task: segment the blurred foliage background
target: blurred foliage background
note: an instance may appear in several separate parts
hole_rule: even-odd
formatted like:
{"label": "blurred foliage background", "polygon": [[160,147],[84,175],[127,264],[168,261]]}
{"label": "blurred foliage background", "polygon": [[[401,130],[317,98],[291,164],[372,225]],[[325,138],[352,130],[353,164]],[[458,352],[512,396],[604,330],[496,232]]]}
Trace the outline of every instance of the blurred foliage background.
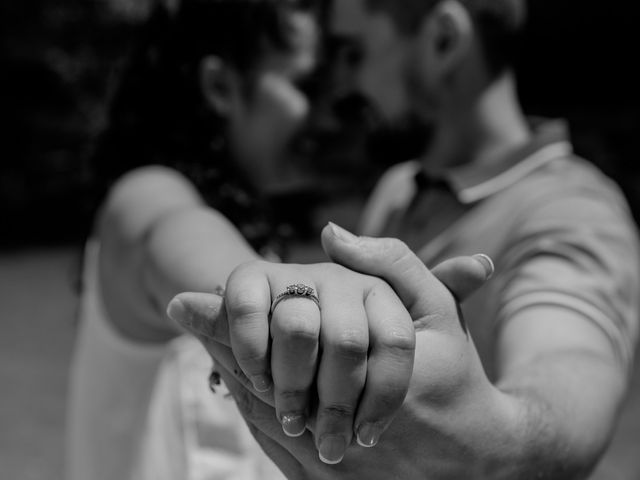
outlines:
{"label": "blurred foliage background", "polygon": [[[0,130],[3,138],[0,168],[0,245],[6,246],[81,241],[89,221],[85,200],[92,189],[88,163],[96,136],[104,125],[106,108],[137,27],[147,14],[152,0],[3,0],[0,6]],[[638,218],[640,210],[640,167],[637,162],[640,121],[638,98],[637,54],[639,18],[630,5],[619,0],[603,3],[592,0],[537,0],[530,5],[531,18],[519,67],[521,94],[525,106],[530,114],[567,117],[571,121],[572,133],[578,152],[597,163],[623,187]],[[385,162],[405,160],[408,150],[401,155],[385,154]],[[345,174],[358,176],[358,168],[347,169]]]}
{"label": "blurred foliage background", "polygon": [[0,217],[4,226],[0,242],[7,244],[62,242],[77,239],[86,230],[88,210],[83,209],[83,200],[90,186],[88,163],[95,138],[105,122],[106,107],[135,28],[148,12],[149,2],[137,0],[35,0],[28,2],[5,0],[0,4],[0,50],[2,69],[0,95],[1,128],[4,147],[0,164]]}

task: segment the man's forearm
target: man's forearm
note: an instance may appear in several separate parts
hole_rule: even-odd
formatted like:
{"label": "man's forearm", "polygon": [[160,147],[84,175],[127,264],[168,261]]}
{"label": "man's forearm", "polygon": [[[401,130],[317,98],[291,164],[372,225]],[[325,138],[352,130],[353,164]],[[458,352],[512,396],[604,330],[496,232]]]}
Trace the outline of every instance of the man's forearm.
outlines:
{"label": "man's forearm", "polygon": [[[417,350],[413,384],[393,432],[398,436],[390,442],[405,446],[410,454],[405,459],[426,478],[450,479],[461,478],[494,480],[533,479],[581,479],[586,477],[607,445],[625,389],[626,379],[624,372],[612,357],[592,349],[566,349],[557,353],[547,352],[505,372],[494,386],[485,376],[472,348],[467,355],[460,350],[446,360],[449,367],[439,365],[437,360],[441,355],[436,349],[441,342],[436,342],[428,347]],[[456,380],[455,372],[459,365],[465,363],[471,367],[458,370],[465,373]],[[455,352],[450,344],[444,351]]]}
{"label": "man's forearm", "polygon": [[517,476],[503,478],[584,479],[597,462],[608,443],[625,390],[625,378],[618,365],[607,357],[586,350],[559,352],[553,355],[547,354],[528,365],[513,371],[496,385],[509,399],[514,408],[517,434],[514,448]]}

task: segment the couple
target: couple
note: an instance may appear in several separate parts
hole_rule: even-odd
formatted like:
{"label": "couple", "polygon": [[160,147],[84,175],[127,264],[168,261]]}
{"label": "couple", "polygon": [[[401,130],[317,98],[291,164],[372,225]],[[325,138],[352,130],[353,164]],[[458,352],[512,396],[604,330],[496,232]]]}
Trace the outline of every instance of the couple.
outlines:
{"label": "couple", "polygon": [[[389,121],[411,114],[430,127],[429,142],[421,159],[395,165],[380,179],[362,215],[359,238],[331,224],[322,231],[323,246],[333,264],[300,265],[271,262],[277,238],[262,196],[292,172],[282,163],[284,147],[307,116],[308,103],[297,84],[315,65],[319,34],[311,11],[292,1],[185,0],[160,12],[116,102],[103,151],[151,164],[120,177],[110,189],[96,219],[95,233],[87,245],[81,321],[70,392],[69,479],[124,478],[385,478],[587,478],[607,446],[628,385],[638,326],[638,253],[635,227],[619,189],[594,168],[573,154],[562,122],[529,122],[518,103],[512,68],[515,41],[527,14],[518,0],[335,0],[327,11],[328,31],[350,49],[343,71],[345,85],[368,96]],[[206,392],[211,360],[185,328],[204,344],[235,402]],[[482,251],[496,262],[495,276],[472,296],[493,270],[486,256],[461,256]],[[226,286],[224,298],[211,294],[219,287]],[[239,425],[240,412],[252,435]]]}

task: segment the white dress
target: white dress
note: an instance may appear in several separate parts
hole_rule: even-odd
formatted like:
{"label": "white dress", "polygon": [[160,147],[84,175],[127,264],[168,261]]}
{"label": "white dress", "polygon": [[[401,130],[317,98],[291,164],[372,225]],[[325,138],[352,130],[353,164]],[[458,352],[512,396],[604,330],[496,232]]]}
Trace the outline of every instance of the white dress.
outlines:
{"label": "white dress", "polygon": [[97,272],[98,243],[90,241],[85,249],[84,287],[79,310],[79,329],[71,367],[67,417],[67,480],[282,480],[284,476],[262,451],[244,423],[233,400],[226,397],[224,386],[214,395],[208,388],[208,378],[211,368],[211,359],[196,340],[188,336],[180,337],[166,344],[141,344],[125,338],[112,328],[101,301]]}

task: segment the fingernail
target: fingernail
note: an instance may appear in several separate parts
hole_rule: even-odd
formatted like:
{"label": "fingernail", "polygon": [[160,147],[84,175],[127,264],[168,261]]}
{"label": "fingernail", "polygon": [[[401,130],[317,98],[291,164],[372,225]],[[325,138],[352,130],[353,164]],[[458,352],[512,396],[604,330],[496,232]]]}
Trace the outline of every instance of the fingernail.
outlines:
{"label": "fingernail", "polygon": [[343,241],[347,243],[354,243],[357,241],[358,237],[350,232],[341,227],[340,227],[332,222],[328,222],[328,223],[334,234],[338,238]]}
{"label": "fingernail", "polygon": [[256,391],[262,393],[267,392],[271,387],[271,380],[265,375],[259,374],[261,375],[255,375],[251,377],[251,381]]}
{"label": "fingernail", "polygon": [[381,433],[381,428],[374,424],[366,423],[361,425],[357,430],[356,439],[358,444],[363,447],[369,448],[374,446],[378,443]]}
{"label": "fingernail", "polygon": [[291,413],[282,415],[281,422],[283,430],[286,435],[290,437],[298,437],[302,435],[305,431],[306,427],[306,423],[305,416],[301,414],[295,413]]}
{"label": "fingernail", "polygon": [[187,315],[187,311],[183,303],[177,298],[173,298],[170,302],[167,307],[167,315],[173,320],[181,324],[186,320]]}
{"label": "fingernail", "polygon": [[210,337],[210,335],[207,331],[206,325],[199,319],[197,315],[193,315],[181,300],[176,297],[174,297],[170,302],[167,308],[167,315],[174,321],[196,336],[203,337]]}
{"label": "fingernail", "polygon": [[486,280],[490,279],[494,273],[495,269],[494,264],[490,257],[484,254],[476,254],[471,256],[482,264],[485,270]]}
{"label": "fingernail", "polygon": [[196,336],[207,336],[204,326],[201,323],[194,319],[194,315],[190,313],[183,302],[179,299],[174,297],[167,307],[167,314],[171,319]]}
{"label": "fingernail", "polygon": [[342,435],[326,435],[321,438],[319,446],[319,457],[322,462],[328,464],[337,464],[343,459],[346,448],[346,441]]}

